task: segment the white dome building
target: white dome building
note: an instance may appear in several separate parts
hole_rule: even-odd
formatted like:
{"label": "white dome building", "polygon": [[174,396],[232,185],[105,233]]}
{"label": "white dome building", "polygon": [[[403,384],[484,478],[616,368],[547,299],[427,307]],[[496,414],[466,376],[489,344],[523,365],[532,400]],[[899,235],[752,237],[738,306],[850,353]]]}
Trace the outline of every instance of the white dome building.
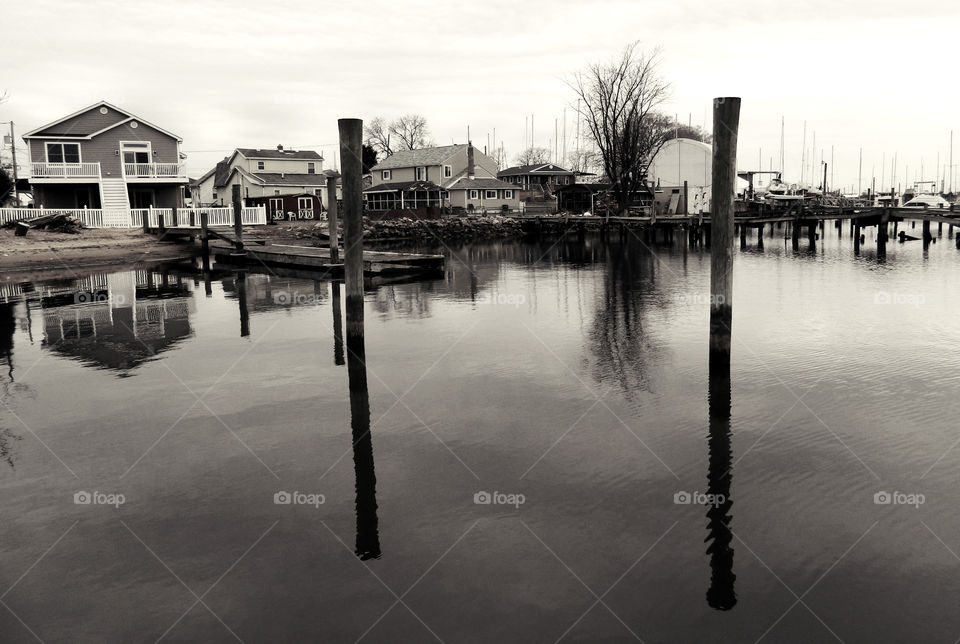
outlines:
{"label": "white dome building", "polygon": [[711,183],[712,165],[712,146],[692,139],[684,138],[676,138],[667,141],[658,152],[649,168],[648,179],[652,185],[671,186],[682,186],[686,180],[690,190],[707,188]]}

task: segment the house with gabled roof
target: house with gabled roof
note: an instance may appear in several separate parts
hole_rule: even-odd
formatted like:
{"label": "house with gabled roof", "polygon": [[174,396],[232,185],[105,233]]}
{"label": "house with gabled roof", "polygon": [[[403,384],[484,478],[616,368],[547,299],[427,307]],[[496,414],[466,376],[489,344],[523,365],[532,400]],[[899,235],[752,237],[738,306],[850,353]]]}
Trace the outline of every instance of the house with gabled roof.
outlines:
{"label": "house with gabled roof", "polygon": [[245,205],[266,203],[268,216],[275,218],[285,215],[286,196],[313,195],[323,204],[328,175],[323,171],[323,157],[314,150],[289,150],[278,144],[276,149],[260,149],[238,148],[196,181],[195,206],[225,206],[231,203],[233,185],[240,185]]}
{"label": "house with gabled roof", "polygon": [[575,183],[576,173],[551,163],[539,163],[512,167],[502,170],[497,173],[498,178],[515,186],[523,192],[537,192],[541,194],[552,193],[555,187]]}
{"label": "house with gabled roof", "polygon": [[395,216],[439,216],[442,210],[447,209],[481,212],[519,209],[518,195],[513,187],[496,179],[497,163],[490,157],[478,151],[469,143],[400,151],[383,160],[371,169],[372,183],[364,192],[367,211],[373,216],[384,218]]}
{"label": "house with gabled roof", "polygon": [[35,205],[50,208],[103,208],[105,220],[116,217],[118,223],[129,222],[129,208],[169,207],[182,206],[184,189],[188,181],[184,169],[180,147],[182,140],[179,136],[105,101],[94,104],[23,134],[29,150],[30,183],[33,188]]}

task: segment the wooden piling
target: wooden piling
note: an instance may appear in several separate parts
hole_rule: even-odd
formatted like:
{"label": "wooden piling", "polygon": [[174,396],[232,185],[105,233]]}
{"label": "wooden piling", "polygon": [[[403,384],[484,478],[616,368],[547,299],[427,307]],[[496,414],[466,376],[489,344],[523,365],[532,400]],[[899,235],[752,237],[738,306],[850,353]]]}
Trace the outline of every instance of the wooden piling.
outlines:
{"label": "wooden piling", "polygon": [[242,207],[241,186],[237,184],[232,186],[232,201],[234,221],[234,231],[236,238],[236,248],[237,252],[243,252],[242,231]]}
{"label": "wooden piling", "polygon": [[362,138],[363,124],[361,119],[338,119],[342,174],[342,191],[344,238],[344,272],[346,289],[346,343],[353,446],[356,481],[356,555],[363,560],[381,557],[379,540],[374,466],[370,425],[369,397],[366,372],[363,299],[362,193]]}
{"label": "wooden piling", "polygon": [[171,224],[174,228],[179,226],[178,215],[178,208],[175,204],[171,209],[172,211]]}
{"label": "wooden piling", "polygon": [[342,175],[341,185],[344,216],[344,277],[348,312],[354,307],[359,306],[359,318],[362,324],[363,317],[362,304],[363,297],[362,198],[362,139],[363,123],[361,119],[338,119]]}
{"label": "wooden piling", "polygon": [[713,133],[711,214],[714,242],[711,251],[711,264],[710,371],[723,368],[724,363],[729,370],[732,321],[734,210],[734,199],[736,175],[736,159],[740,106],[741,101],[739,97],[714,98],[713,121]]}
{"label": "wooden piling", "polygon": [[930,220],[924,220],[922,224],[922,238],[924,245],[928,244],[932,239],[930,227]]}
{"label": "wooden piling", "polygon": [[164,236],[166,231],[164,217],[161,213],[157,215],[158,227],[159,239],[162,240]]}
{"label": "wooden piling", "polygon": [[336,180],[342,175],[333,171],[327,172],[327,192],[328,224],[330,258],[332,262],[339,262],[339,231],[338,208],[336,193]]}
{"label": "wooden piling", "polygon": [[793,250],[799,250],[800,223],[799,220],[794,220],[791,224],[791,230],[792,246]]}
{"label": "wooden piling", "polygon": [[333,322],[334,344],[334,363],[339,366],[344,364],[344,351],[343,328],[341,305],[340,282],[335,280],[331,282],[332,296]]}
{"label": "wooden piling", "polygon": [[208,225],[209,214],[205,211],[201,211],[200,216],[200,227],[201,231],[200,235],[201,247],[201,254],[203,265],[203,269],[206,273],[210,270],[209,261],[209,248]]}

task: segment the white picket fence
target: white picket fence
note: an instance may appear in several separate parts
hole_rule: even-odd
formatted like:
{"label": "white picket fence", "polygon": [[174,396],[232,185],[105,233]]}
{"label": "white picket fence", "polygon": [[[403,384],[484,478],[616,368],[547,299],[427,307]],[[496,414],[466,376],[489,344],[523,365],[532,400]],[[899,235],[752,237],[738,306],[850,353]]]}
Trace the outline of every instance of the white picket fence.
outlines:
{"label": "white picket fence", "polygon": [[[0,224],[54,214],[65,214],[78,220],[87,228],[142,228],[145,216],[150,227],[159,227],[159,216],[163,215],[165,228],[198,228],[200,224],[200,216],[202,212],[208,213],[208,226],[233,226],[233,207],[212,207],[210,208],[178,208],[175,222],[172,208],[127,209],[51,209],[0,208]],[[266,209],[262,206],[242,208],[241,219],[243,225],[265,225],[267,221]]]}

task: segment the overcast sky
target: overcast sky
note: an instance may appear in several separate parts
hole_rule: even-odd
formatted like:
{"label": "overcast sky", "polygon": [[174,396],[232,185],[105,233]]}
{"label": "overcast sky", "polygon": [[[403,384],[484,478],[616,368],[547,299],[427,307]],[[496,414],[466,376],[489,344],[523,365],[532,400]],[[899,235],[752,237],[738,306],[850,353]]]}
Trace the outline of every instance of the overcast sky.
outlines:
{"label": "overcast sky", "polygon": [[[960,3],[936,2],[802,0],[785,4],[767,0],[622,2],[382,2],[123,1],[4,0],[5,61],[0,85],[11,97],[0,109],[0,120],[15,120],[20,134],[103,98],[183,137],[189,175],[197,177],[235,147],[286,147],[320,149],[332,166],[340,117],[393,117],[410,111],[425,115],[436,143],[464,142],[468,124],[475,144],[483,147],[494,129],[511,162],[522,148],[526,118],[533,114],[535,143],[547,148],[567,106],[567,150],[575,145],[574,95],[566,83],[572,73],[590,62],[609,59],[631,41],[662,49],[660,71],[673,90],[664,111],[699,125],[708,120],[713,96],[742,96],[738,166],[744,170],[779,165],[781,117],[786,121],[785,179],[800,180],[803,125],[806,120],[808,149],[816,132],[816,160],[835,154],[834,184],[857,187],[859,147],[863,148],[863,189],[875,173],[879,187],[890,184],[891,157],[897,153],[897,181],[917,180],[922,162],[926,180],[946,172],[951,129],[956,129],[955,162],[960,167],[960,120],[955,43],[960,27]],[[883,152],[886,156],[885,180],[880,179]]]}

